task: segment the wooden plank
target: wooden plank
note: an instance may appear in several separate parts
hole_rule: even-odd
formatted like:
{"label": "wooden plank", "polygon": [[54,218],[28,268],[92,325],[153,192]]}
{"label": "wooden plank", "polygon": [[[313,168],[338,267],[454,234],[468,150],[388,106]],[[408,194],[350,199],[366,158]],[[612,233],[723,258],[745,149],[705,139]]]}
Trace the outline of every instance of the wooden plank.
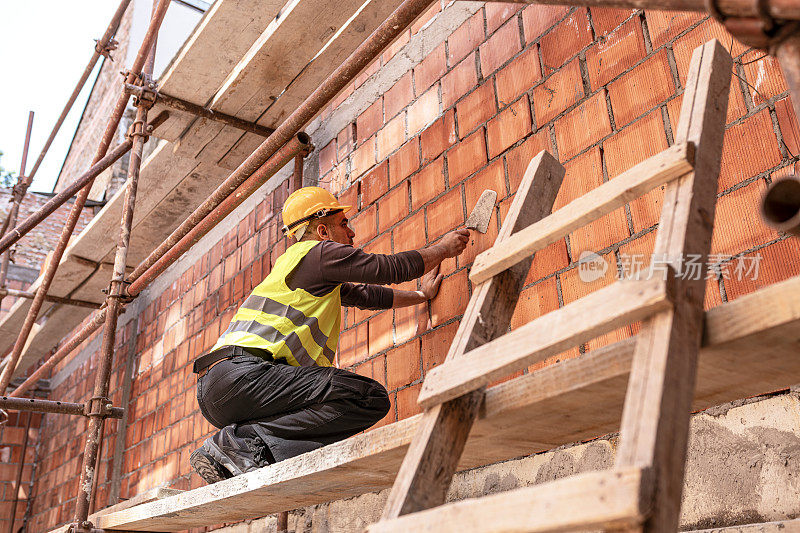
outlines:
{"label": "wooden plank", "polygon": [[623,173],[569,203],[545,219],[519,232],[506,241],[495,245],[477,256],[470,271],[470,280],[475,284],[481,283],[508,268],[523,258],[561,239],[583,226],[621,207],[651,190],[685,174],[692,169],[693,147],[692,143],[681,143],[673,146],[634,166]]}
{"label": "wooden plank", "polygon": [[649,472],[636,469],[627,469],[623,471],[604,471],[584,473],[549,482],[483,497],[467,499],[385,521],[373,524],[367,528],[368,533],[417,532],[461,533],[465,531],[479,531],[488,533],[539,532],[597,529],[624,529],[641,524],[650,509],[647,489]]}
{"label": "wooden plank", "polygon": [[[441,504],[444,500],[473,422],[483,391],[477,391],[447,403],[434,406],[425,412],[414,441],[402,464],[383,512],[383,518],[388,519]],[[493,279],[477,287],[471,298],[445,360],[454,362],[466,352],[498,337],[507,330],[522,287],[533,258],[531,257]],[[514,233],[545,217],[551,210],[564,176],[564,169],[553,156],[544,151],[534,158],[528,166],[497,238],[502,243]]]}
{"label": "wooden plank", "polygon": [[[165,93],[204,106],[211,99],[241,58],[283,7],[285,0],[218,0],[212,4],[159,80],[159,89]],[[151,115],[156,116],[161,110],[169,110],[170,118],[154,132],[157,137],[175,141],[196,118],[192,116],[156,104]]]}
{"label": "wooden plank", "polygon": [[[653,515],[644,524],[647,531],[670,532],[678,529],[691,404],[702,332],[703,302],[705,286],[704,276],[688,276],[676,280],[675,307],[644,322],[637,339],[621,425],[620,445],[615,464],[619,468],[647,465],[657,473]],[[675,142],[693,142],[696,147],[695,171],[666,186],[653,255],[666,258],[679,273],[682,259],[696,255],[703,265],[710,247],[732,63],[730,55],[716,39],[694,50]]]}
{"label": "wooden plank", "polygon": [[[547,367],[488,388],[457,468],[461,470],[550,449],[561,445],[610,433],[618,429],[635,341],[631,338],[590,352],[578,358]],[[318,504],[388,487],[392,484],[413,435],[418,431],[423,415],[418,415],[266,468],[271,472],[258,479],[271,484],[260,489],[256,481],[243,483],[232,480],[213,485],[218,491],[206,487],[185,493],[194,495],[189,503],[173,501],[156,508],[138,508],[135,513],[114,518],[115,529],[178,530],[220,522],[231,522],[305,505]],[[701,352],[697,391],[693,409],[701,409],[736,399],[785,387],[796,383],[800,374],[800,303],[788,306],[782,302],[800,301],[800,275],[710,310],[706,313],[707,339],[714,339]],[[756,320],[765,329],[745,333],[729,328],[728,324],[745,324],[761,315],[769,315],[765,321]],[[775,340],[751,351],[763,334],[774,335]],[[246,504],[225,507],[239,498],[257,507],[248,508]],[[214,504],[217,493],[227,501],[225,505]],[[723,365],[730,365],[735,372],[721,372]],[[720,378],[735,377],[728,387]],[[771,304],[782,295],[771,314]],[[748,379],[762,387],[756,391]],[[567,388],[563,386],[566,377],[571,379]],[[128,521],[138,521],[136,529]],[[743,343],[748,349],[737,349]]]}
{"label": "wooden plank", "polygon": [[[177,495],[185,491],[177,489],[173,489],[162,487],[155,487],[117,504],[107,507],[89,515],[89,521],[94,522],[97,517],[101,516],[150,502]],[[49,532],[52,533],[66,533],[71,525],[68,524]]]}
{"label": "wooden plank", "polygon": [[485,386],[491,382],[622,326],[648,317],[657,312],[672,308],[670,281],[653,278],[647,280],[619,281],[547,314],[467,353],[457,360],[447,361],[431,370],[426,376],[417,402],[423,407],[427,408]]}
{"label": "wooden plank", "polygon": [[[231,72],[209,105],[213,109],[252,122],[264,123],[259,118],[303,70],[343,24],[359,9],[365,0],[300,0],[287,3],[279,18],[265,29]],[[214,137],[200,146],[196,155],[233,169],[238,163],[232,162],[248,155],[262,139],[247,135],[234,128],[226,126],[218,129]],[[238,142],[241,146],[235,149]]]}
{"label": "wooden plank", "polygon": [[[331,41],[324,49],[315,56],[264,111],[258,118],[259,123],[276,127],[290,114],[318,87],[320,83],[342,63],[400,4],[401,0],[370,1],[358,12],[336,38]],[[248,156],[263,139],[253,134],[243,134],[236,143],[220,162],[221,166],[228,168],[232,160]],[[245,108],[253,107],[254,103],[249,103]]]}

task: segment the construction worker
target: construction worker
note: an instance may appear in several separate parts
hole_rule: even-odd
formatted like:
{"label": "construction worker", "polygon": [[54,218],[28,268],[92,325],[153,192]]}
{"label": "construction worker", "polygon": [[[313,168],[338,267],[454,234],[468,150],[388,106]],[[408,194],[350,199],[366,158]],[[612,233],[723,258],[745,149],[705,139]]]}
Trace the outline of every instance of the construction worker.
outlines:
{"label": "construction worker", "polygon": [[[444,259],[459,255],[466,247],[470,232],[464,228],[447,233],[438,243],[427,248],[390,255],[370,254],[352,246],[355,234],[349,226],[346,214],[352,206],[340,205],[333,195],[319,187],[306,187],[291,193],[282,210],[284,233],[298,239],[276,262],[269,275],[246,299],[209,353],[195,360],[194,372],[198,374],[197,397],[201,412],[219,430],[190,455],[191,466],[209,484],[340,441],[372,426],[386,415],[391,407],[386,389],[377,381],[332,366],[338,342],[342,305],[373,310],[395,308],[423,303],[436,295],[442,279],[437,267]],[[420,291],[404,291],[381,286],[409,281],[421,277]]]}

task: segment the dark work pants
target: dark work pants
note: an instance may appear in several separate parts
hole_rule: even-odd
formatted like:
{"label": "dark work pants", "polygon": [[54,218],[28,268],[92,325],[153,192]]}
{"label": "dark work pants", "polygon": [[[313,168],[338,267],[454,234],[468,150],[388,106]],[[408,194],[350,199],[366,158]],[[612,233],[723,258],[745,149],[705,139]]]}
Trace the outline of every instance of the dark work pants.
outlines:
{"label": "dark work pants", "polygon": [[245,355],[222,361],[214,366],[198,380],[197,397],[201,412],[207,420],[220,429],[233,424],[235,436],[242,439],[259,437],[264,441],[275,460],[280,461],[346,438],[372,426],[388,413],[391,404],[384,386],[371,379],[334,367],[296,367],[268,362],[255,356]]}

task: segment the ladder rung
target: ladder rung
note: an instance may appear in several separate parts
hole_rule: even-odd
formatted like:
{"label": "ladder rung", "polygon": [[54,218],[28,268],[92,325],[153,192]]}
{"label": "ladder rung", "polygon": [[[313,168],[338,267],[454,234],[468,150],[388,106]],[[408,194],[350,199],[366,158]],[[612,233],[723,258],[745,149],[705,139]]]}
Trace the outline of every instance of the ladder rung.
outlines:
{"label": "ladder rung", "polygon": [[496,379],[502,378],[531,364],[562,352],[591,339],[629,323],[646,318],[671,306],[670,285],[671,274],[664,280],[655,278],[644,280],[620,281],[592,293],[555,311],[548,313],[521,327],[475,349],[432,369],[426,377],[419,395],[418,402],[423,408],[429,408],[487,385]]}
{"label": "ladder rung", "polygon": [[470,280],[477,285],[511,267],[523,259],[585,225],[621,207],[651,190],[683,175],[692,170],[693,146],[690,142],[673,146],[636,165],[614,178],[569,203],[547,217],[510,236],[477,256],[470,271]]}
{"label": "ladder rung", "polygon": [[647,470],[628,469],[617,471],[603,471],[580,474],[550,482],[483,497],[464,500],[373,524],[368,529],[368,533],[421,533],[425,532],[458,533],[474,531],[501,533],[506,532],[543,532],[576,529],[619,529],[642,524],[649,511],[650,477]]}

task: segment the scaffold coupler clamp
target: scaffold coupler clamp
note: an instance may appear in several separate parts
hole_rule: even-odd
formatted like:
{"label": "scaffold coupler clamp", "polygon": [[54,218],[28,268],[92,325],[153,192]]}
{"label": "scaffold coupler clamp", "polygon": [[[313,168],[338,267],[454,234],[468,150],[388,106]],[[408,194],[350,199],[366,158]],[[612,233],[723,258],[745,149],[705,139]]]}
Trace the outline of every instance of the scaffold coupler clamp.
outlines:
{"label": "scaffold coupler clamp", "polygon": [[96,531],[92,522],[88,520],[81,523],[75,522],[71,523],[67,531],[69,533],[92,533]]}
{"label": "scaffold coupler clamp", "polygon": [[100,396],[96,396],[89,399],[84,405],[84,415],[88,417],[97,416],[105,418],[110,416],[113,405],[111,401],[108,397]]}
{"label": "scaffold coupler clamp", "polygon": [[[131,303],[135,298],[128,293],[128,286],[130,286],[132,282],[126,279],[120,280],[114,280],[112,279],[108,287],[100,290],[108,297],[115,298],[123,304]],[[113,289],[113,284],[116,282],[121,284],[121,289],[117,295]],[[105,302],[101,308],[105,307]]]}
{"label": "scaffold coupler clamp", "polygon": [[743,44],[755,48],[762,49],[773,55],[778,46],[785,40],[800,31],[800,21],[789,21],[775,20],[770,11],[770,0],[751,0],[753,9],[759,16],[753,17],[731,17],[726,15],[719,9],[718,0],[705,0],[707,10],[713,18],[720,22],[726,29],[730,33]]}
{"label": "scaffold coupler clamp", "polygon": [[125,136],[132,140],[136,137],[143,137],[145,142],[147,141],[153,130],[153,126],[144,122],[140,120],[134,120],[130,125],[128,130]]}
{"label": "scaffold coupler clamp", "polygon": [[106,43],[102,43],[99,39],[95,39],[95,51],[102,56],[103,56],[113,62],[113,58],[111,52],[117,49],[119,42],[112,38]]}

